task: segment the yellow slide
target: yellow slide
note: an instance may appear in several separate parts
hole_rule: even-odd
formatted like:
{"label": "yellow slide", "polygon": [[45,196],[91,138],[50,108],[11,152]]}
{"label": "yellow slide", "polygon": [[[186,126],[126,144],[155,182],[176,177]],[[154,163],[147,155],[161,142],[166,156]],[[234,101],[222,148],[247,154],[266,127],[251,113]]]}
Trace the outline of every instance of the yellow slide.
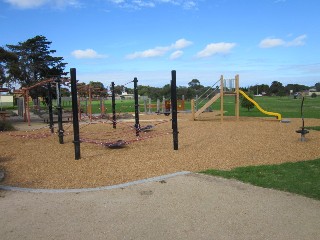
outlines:
{"label": "yellow slide", "polygon": [[239,93],[240,93],[248,100],[255,105],[258,109],[258,110],[267,115],[269,115],[277,117],[277,119],[281,121],[282,119],[282,115],[278,113],[270,112],[266,111],[260,107],[260,105],[252,99],[244,92],[240,90],[239,89]]}

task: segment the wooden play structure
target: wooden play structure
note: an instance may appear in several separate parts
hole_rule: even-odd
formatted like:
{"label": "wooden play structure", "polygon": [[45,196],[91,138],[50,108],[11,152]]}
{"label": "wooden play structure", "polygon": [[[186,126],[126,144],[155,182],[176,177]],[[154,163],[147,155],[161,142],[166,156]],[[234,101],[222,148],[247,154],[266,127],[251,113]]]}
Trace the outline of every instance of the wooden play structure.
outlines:
{"label": "wooden play structure", "polygon": [[191,106],[192,116],[193,120],[197,120],[202,113],[206,111],[210,106],[220,98],[220,109],[221,110],[217,111],[220,116],[221,121],[223,121],[224,115],[224,96],[228,96],[231,95],[235,96],[235,116],[237,120],[239,120],[240,106],[240,94],[255,105],[256,106],[258,110],[267,115],[274,116],[277,120],[281,121],[283,119],[282,118],[281,114],[267,111],[260,107],[260,105],[251,98],[244,92],[239,89],[239,75],[236,75],[234,79],[224,79],[222,74],[220,78],[220,80],[216,83],[220,82],[220,88],[219,86],[220,91],[214,95],[211,99],[202,106],[199,110],[195,111],[195,102],[194,98],[191,102]]}
{"label": "wooden play structure", "polygon": [[[29,101],[30,103],[30,90],[31,90],[37,87],[43,86],[47,86],[48,91],[50,92],[51,90],[51,85],[53,84],[57,89],[57,94],[59,97],[59,101],[58,99],[56,104],[60,106],[56,109],[61,108],[60,103],[61,103],[60,84],[63,84],[67,86],[69,85],[69,78],[51,77],[53,78],[48,78],[31,86],[27,87],[22,87],[21,89],[14,91],[14,94],[19,95],[22,97],[21,109],[18,108],[18,112],[22,111],[21,112],[23,116],[25,122],[28,122],[28,126],[32,125],[31,124],[30,109]],[[52,112],[52,103],[48,105],[50,105],[51,110]]]}

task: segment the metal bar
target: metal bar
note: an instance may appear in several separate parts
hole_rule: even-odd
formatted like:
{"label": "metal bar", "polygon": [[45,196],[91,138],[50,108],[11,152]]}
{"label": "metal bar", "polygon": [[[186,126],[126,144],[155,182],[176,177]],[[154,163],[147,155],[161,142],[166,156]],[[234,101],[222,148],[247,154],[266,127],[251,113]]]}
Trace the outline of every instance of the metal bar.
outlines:
{"label": "metal bar", "polygon": [[77,92],[77,85],[76,74],[76,70],[75,68],[71,68],[70,70],[71,82],[72,103],[73,119],[73,123],[74,139],[73,144],[74,142],[75,154],[75,160],[79,160],[81,158],[80,153],[80,140],[78,115],[78,111]]}
{"label": "metal bar", "polygon": [[58,131],[59,143],[62,144],[64,143],[64,138],[63,140],[64,133],[62,119],[62,115],[61,98],[61,81],[59,76],[56,81],[57,85],[57,101],[58,119]]}
{"label": "metal bar", "polygon": [[116,107],[115,100],[115,93],[114,86],[114,82],[111,83],[112,99],[112,109],[113,119],[112,117],[113,121],[113,128],[116,129],[116,114],[115,105]]}
{"label": "metal bar", "polygon": [[177,103],[176,84],[176,71],[174,70],[172,70],[171,75],[172,75],[171,86],[171,100],[172,116],[172,120],[173,138],[173,142],[174,150],[178,150],[178,130],[177,111]]}
{"label": "metal bar", "polygon": [[137,88],[138,79],[136,78],[135,77],[133,81],[134,83],[134,93],[135,109],[135,122],[136,136],[139,136],[140,131],[139,116],[139,110],[138,93],[138,86]]}
{"label": "metal bar", "polygon": [[49,127],[51,131],[51,133],[54,133],[54,127],[53,118],[52,101],[52,93],[51,85],[50,81],[47,85],[48,89],[48,102],[49,118]]}

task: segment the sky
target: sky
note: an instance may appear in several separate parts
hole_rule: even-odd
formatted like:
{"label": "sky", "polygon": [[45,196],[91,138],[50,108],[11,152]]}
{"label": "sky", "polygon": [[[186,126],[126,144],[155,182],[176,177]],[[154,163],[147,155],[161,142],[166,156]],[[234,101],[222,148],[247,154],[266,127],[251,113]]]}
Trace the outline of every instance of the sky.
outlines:
{"label": "sky", "polygon": [[82,82],[98,81],[107,86],[113,81],[117,85],[125,85],[137,76],[139,85],[161,87],[170,83],[172,69],[177,71],[177,86],[187,86],[192,79],[198,79],[203,86],[212,86],[222,75],[228,80],[239,74],[241,88],[259,84],[270,84],[274,81],[280,81],[284,86],[291,83],[311,86],[320,81],[320,0],[90,0],[0,0],[0,46],[22,42],[39,35],[44,35],[51,43],[51,49],[56,51],[55,56],[63,57],[67,63],[66,72],[71,68],[77,68],[77,79]]}

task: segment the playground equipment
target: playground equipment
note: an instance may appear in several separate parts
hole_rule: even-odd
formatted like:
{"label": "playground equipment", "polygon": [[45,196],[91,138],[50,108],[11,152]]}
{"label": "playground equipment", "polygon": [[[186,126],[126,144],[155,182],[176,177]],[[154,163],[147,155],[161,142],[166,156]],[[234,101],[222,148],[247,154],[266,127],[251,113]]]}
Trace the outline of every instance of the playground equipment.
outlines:
{"label": "playground equipment", "polygon": [[[102,90],[99,88],[95,88],[90,84],[86,85],[78,85],[77,88],[78,93],[81,95],[88,96],[85,98],[78,97],[79,110],[78,114],[81,121],[82,117],[82,113],[81,112],[83,107],[85,109],[85,113],[88,117],[91,123],[93,119],[98,117],[94,116],[93,117],[92,108],[93,93],[98,93],[100,94],[105,93],[106,95],[107,91],[106,90]],[[97,118],[102,118],[105,116],[106,106],[105,108],[104,98],[100,96],[100,117]],[[85,104],[81,104],[82,101]]]}
{"label": "playground equipment", "polygon": [[[1,107],[0,111],[1,109],[0,114],[0,119],[4,121],[10,116],[6,111],[2,111],[2,100],[0,96],[1,101],[0,99],[0,109]],[[9,89],[7,88],[2,88],[2,86],[0,86],[0,93],[3,92],[9,92]]]}
{"label": "playground equipment", "polygon": [[[81,158],[80,147],[80,143],[91,143],[110,148],[120,148],[133,142],[145,140],[163,135],[172,134],[173,136],[173,146],[174,150],[178,150],[178,133],[177,110],[176,87],[176,71],[172,70],[171,91],[171,98],[173,103],[171,108],[172,114],[172,118],[171,120],[172,124],[171,131],[167,129],[161,132],[152,131],[155,126],[161,124],[170,122],[169,120],[163,121],[163,120],[154,125],[141,126],[139,122],[139,108],[138,97],[137,78],[130,82],[134,82],[135,108],[135,123],[133,128],[131,123],[120,122],[120,129],[109,131],[100,130],[105,126],[86,133],[81,131],[81,139],[80,136],[80,125],[78,112],[79,112],[77,80],[76,79],[76,68],[70,68],[70,78],[66,79],[71,82],[72,107],[73,123],[68,126],[67,129],[73,127],[73,132],[66,132],[65,130],[59,131],[59,135],[73,135],[73,140],[75,156],[75,160],[79,160]],[[9,134],[10,136],[34,139],[38,139],[53,136],[53,132],[48,133],[44,126],[41,131],[33,130],[28,133]],[[100,124],[114,124],[115,121],[108,120],[104,122],[101,121],[93,123],[91,121],[87,122],[82,122],[81,127],[92,126]],[[29,99],[29,90],[32,88],[25,88],[21,91],[26,99]],[[37,84],[38,87],[42,84],[48,84],[48,88],[51,87],[51,81],[59,82],[57,80],[49,79],[44,82]],[[59,96],[60,90],[57,86],[58,91],[57,95]],[[61,103],[61,98],[57,100]],[[24,112],[28,115],[28,111]]]}
{"label": "playground equipment", "polygon": [[[164,114],[165,116],[169,116],[171,113],[171,100],[166,100],[164,97],[162,103],[161,104],[160,99],[157,99],[156,105],[151,103],[151,98],[147,98],[149,99],[144,99],[144,113],[147,114]],[[180,111],[185,111],[185,100],[183,99],[177,99],[177,109],[180,113]]]}
{"label": "playground equipment", "polygon": [[[234,79],[224,79],[222,74],[219,80],[211,87],[213,87],[218,83],[220,82],[220,91],[214,95],[211,99],[202,106],[199,110],[195,111],[195,102],[194,98],[191,102],[191,107],[193,120],[195,120],[207,109],[215,102],[219,99],[220,99],[220,109],[219,113],[221,120],[222,121],[223,121],[224,113],[224,96],[233,95],[235,96],[235,114],[237,121],[239,118],[239,113],[240,94],[242,95],[256,106],[258,110],[267,115],[275,116],[280,122],[282,118],[281,114],[267,111],[263,109],[260,105],[251,98],[244,92],[240,90],[239,89],[239,75],[236,75]],[[215,90],[219,89],[217,85]],[[227,83],[229,84],[227,88]]]}
{"label": "playground equipment", "polygon": [[261,108],[260,105],[251,98],[244,92],[241,90],[238,91],[248,100],[256,106],[258,110],[267,115],[275,116],[277,119],[281,121],[282,119],[282,115],[278,113],[272,112],[267,111]]}
{"label": "playground equipment", "polygon": [[304,101],[304,97],[302,97],[301,107],[301,111],[302,125],[301,129],[297,130],[296,132],[300,134],[301,134],[300,141],[304,142],[305,140],[306,142],[305,135],[309,133],[309,132],[306,128],[305,130],[304,123],[303,107]]}

